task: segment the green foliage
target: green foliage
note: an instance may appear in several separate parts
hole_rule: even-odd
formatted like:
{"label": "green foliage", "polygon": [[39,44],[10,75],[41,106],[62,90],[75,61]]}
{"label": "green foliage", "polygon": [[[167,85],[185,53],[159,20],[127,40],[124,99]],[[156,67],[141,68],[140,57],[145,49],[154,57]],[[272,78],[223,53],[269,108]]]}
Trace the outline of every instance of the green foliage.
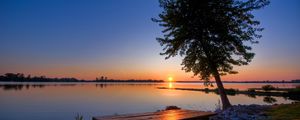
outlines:
{"label": "green foliage", "polygon": [[264,85],[263,87],[262,85],[262,89],[265,91],[267,91],[276,90],[274,89],[276,88],[271,85]]}
{"label": "green foliage", "polygon": [[204,88],[204,92],[207,93],[209,93],[209,88]]}
{"label": "green foliage", "polygon": [[229,95],[236,95],[238,91],[238,89],[235,89],[231,88],[229,89],[225,89],[225,93]]}
{"label": "green foliage", "polygon": [[300,95],[300,88],[298,87],[295,88],[288,91],[288,94],[293,95]]}
{"label": "green foliage", "polygon": [[234,0],[160,0],[160,5],[163,9],[163,12],[159,14],[159,19],[151,19],[155,22],[158,22],[160,26],[164,27],[164,36],[156,39],[164,48],[161,54],[166,56],[166,59],[173,57],[179,54],[184,57],[182,62],[183,68],[181,68],[187,72],[193,72],[195,76],[199,76],[204,81],[208,82],[210,77],[215,76],[238,73],[233,70],[233,65],[247,65],[252,59],[255,53],[252,53],[250,44],[259,42],[253,39],[262,37],[255,32],[264,30],[258,26],[261,23],[255,19],[251,12],[254,10],[259,9],[270,3],[268,0],[250,0],[246,1]]}
{"label": "green foliage", "polygon": [[256,89],[250,88],[246,91],[248,92],[255,93],[256,91],[254,90]]}
{"label": "green foliage", "polygon": [[[238,89],[228,88],[230,89],[225,89],[225,93],[228,95],[236,95],[237,94],[239,90]],[[219,91],[217,87],[214,91],[215,93],[219,94]]]}

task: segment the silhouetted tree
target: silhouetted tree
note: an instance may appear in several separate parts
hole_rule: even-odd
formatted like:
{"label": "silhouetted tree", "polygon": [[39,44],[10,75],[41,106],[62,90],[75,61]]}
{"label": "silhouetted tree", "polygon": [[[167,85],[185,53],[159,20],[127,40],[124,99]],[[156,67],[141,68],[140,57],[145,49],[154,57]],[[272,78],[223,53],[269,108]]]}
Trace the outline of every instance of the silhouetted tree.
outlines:
{"label": "silhouetted tree", "polygon": [[7,78],[11,78],[9,79],[13,80],[17,78],[17,74],[11,73],[6,73],[5,76]]}
{"label": "silhouetted tree", "polygon": [[164,47],[164,52],[160,55],[166,55],[166,59],[173,57],[179,54],[184,57],[182,62],[183,68],[181,68],[187,72],[193,72],[195,76],[199,75],[200,79],[205,80],[206,85],[210,84],[209,79],[214,76],[220,94],[223,106],[223,110],[231,106],[231,105],[227,97],[221,80],[220,75],[233,74],[238,72],[233,70],[233,65],[239,66],[248,64],[254,56],[254,53],[250,53],[251,47],[248,45],[259,42],[253,39],[262,37],[255,32],[264,30],[259,27],[259,21],[254,20],[254,17],[251,12],[253,10],[259,9],[270,3],[268,0],[160,0],[160,5],[163,9],[162,13],[159,14],[159,18],[153,18],[152,20],[159,23],[159,25],[165,28],[162,32],[165,34],[162,38],[157,38],[158,42]]}
{"label": "silhouetted tree", "polygon": [[27,79],[31,79],[31,75],[30,74],[25,78]]}

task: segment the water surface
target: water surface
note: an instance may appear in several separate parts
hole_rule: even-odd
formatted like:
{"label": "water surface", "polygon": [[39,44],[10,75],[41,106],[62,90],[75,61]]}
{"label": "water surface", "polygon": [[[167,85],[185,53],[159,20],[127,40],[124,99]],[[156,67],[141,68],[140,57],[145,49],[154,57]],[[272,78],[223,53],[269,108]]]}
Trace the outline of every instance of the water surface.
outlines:
{"label": "water surface", "polygon": [[[0,120],[17,120],[21,119],[40,120],[52,120],[56,119],[65,120],[73,120],[77,113],[83,115],[86,120],[91,119],[92,116],[108,115],[129,113],[150,112],[162,109],[169,105],[175,105],[185,109],[212,111],[219,107],[220,97],[213,93],[207,93],[195,91],[187,91],[164,89],[157,89],[157,87],[170,87],[193,88],[204,88],[203,83],[120,83],[51,83],[0,83]],[[233,96],[228,96],[232,104],[263,104],[286,103],[294,102],[291,100],[281,97],[272,97],[277,101],[269,102],[264,101],[265,97],[261,96],[251,97],[244,95],[237,95]],[[226,88],[244,89],[261,87],[266,84],[258,83],[224,83]],[[282,87],[289,88],[294,87],[300,84],[293,84],[289,83],[281,84],[277,83],[272,85],[276,87]]]}

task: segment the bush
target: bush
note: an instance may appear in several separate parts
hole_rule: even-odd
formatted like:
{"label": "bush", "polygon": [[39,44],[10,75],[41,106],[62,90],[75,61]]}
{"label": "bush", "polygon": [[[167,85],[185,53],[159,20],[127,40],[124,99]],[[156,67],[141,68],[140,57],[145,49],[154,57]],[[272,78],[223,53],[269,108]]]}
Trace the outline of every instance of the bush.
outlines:
{"label": "bush", "polygon": [[[228,95],[236,95],[239,90],[238,89],[228,88],[230,89],[225,89],[225,93]],[[217,94],[219,94],[218,88],[217,88],[213,91]]]}
{"label": "bush", "polygon": [[275,87],[271,85],[266,85],[262,86],[262,88],[264,91],[268,91],[275,90]]}
{"label": "bush", "polygon": [[253,88],[249,88],[247,91],[253,93],[257,91]]}
{"label": "bush", "polygon": [[289,89],[288,94],[293,95],[299,95],[300,93],[300,88],[295,88],[290,90]]}
{"label": "bush", "polygon": [[209,88],[205,88],[204,91],[205,93],[209,93]]}
{"label": "bush", "polygon": [[226,94],[230,95],[234,95],[237,94],[238,90],[236,89],[231,88],[229,89],[225,89]]}

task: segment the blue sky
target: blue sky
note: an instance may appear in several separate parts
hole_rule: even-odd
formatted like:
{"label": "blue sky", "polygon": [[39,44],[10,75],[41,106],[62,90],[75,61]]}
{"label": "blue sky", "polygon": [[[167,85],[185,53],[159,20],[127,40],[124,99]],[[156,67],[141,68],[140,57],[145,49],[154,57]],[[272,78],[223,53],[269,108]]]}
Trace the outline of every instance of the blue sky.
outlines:
{"label": "blue sky", "polygon": [[[151,21],[151,17],[156,17],[161,11],[158,5],[158,0],[92,0],[88,1],[78,0],[1,0],[0,3],[0,75],[9,72],[19,72],[27,74],[40,75],[44,75],[52,77],[74,77],[86,79],[92,79],[98,76],[103,75],[118,79],[164,79],[170,76],[181,80],[197,78],[191,78],[191,74],[185,74],[180,68],[180,57],[173,58],[169,60],[164,60],[164,57],[159,55],[162,49],[154,38],[161,36],[161,28],[155,23]],[[263,38],[258,40],[261,42],[253,47],[256,54],[255,58],[251,64],[247,66],[236,68],[241,71],[239,75],[225,77],[226,80],[263,80],[268,79],[272,80],[291,79],[295,79],[300,78],[300,42],[299,38],[300,18],[300,0],[271,0],[271,4],[265,8],[255,12],[256,18],[261,21],[261,25],[266,30],[262,32]],[[271,76],[278,73],[278,76]]]}

